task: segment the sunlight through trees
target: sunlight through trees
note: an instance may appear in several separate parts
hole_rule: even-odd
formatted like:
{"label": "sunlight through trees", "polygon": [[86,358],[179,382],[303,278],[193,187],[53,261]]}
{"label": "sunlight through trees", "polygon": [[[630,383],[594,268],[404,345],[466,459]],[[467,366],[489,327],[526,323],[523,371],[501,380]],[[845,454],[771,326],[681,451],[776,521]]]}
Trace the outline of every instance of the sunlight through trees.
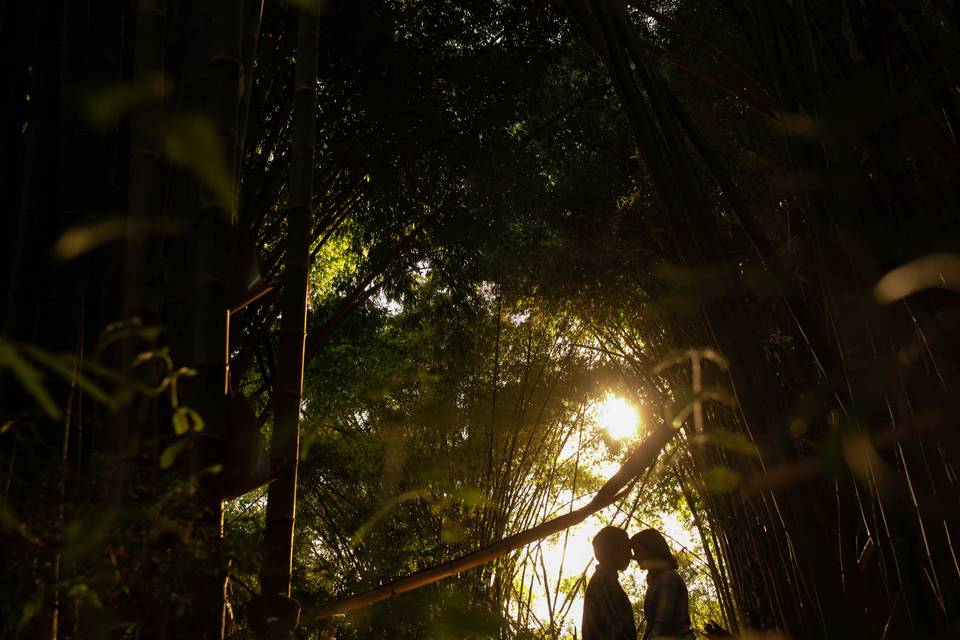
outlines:
{"label": "sunlight through trees", "polygon": [[[678,573],[648,574],[685,582],[696,632],[713,620],[743,638],[949,638],[960,634],[960,438],[954,427],[960,371],[960,4],[943,0],[491,0],[151,0],[0,2],[0,212],[0,638],[134,639],[563,640],[579,637],[585,584],[593,574],[592,534],[606,525],[662,531]],[[641,635],[648,622],[646,576],[632,564],[621,576]]]}

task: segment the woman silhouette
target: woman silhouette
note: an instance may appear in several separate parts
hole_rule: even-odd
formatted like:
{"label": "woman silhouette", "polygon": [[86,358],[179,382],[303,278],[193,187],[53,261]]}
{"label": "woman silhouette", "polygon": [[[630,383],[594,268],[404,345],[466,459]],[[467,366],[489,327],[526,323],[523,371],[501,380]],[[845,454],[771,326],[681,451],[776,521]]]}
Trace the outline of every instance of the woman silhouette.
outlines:
{"label": "woman silhouette", "polygon": [[631,537],[631,546],[634,558],[640,568],[647,570],[647,588],[643,607],[646,620],[646,629],[642,640],[669,639],[695,639],[690,621],[687,586],[676,570],[677,563],[662,535],[654,529],[646,529]]}

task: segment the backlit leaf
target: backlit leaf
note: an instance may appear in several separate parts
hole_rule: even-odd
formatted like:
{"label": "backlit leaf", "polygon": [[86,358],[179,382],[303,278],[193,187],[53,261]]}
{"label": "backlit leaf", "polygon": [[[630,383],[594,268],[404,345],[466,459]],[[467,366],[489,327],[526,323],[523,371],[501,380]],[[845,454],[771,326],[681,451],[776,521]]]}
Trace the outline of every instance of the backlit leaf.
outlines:
{"label": "backlit leaf", "polygon": [[21,357],[14,346],[9,343],[0,341],[0,366],[9,369],[24,388],[52,419],[59,419],[62,415],[58,406],[42,383],[42,375],[40,371]]}
{"label": "backlit leaf", "polygon": [[88,118],[93,124],[105,127],[112,125],[118,118],[130,112],[161,101],[171,93],[172,86],[158,75],[139,80],[118,84],[99,90],[89,91],[86,97],[85,111]]}
{"label": "backlit leaf", "polygon": [[234,194],[231,175],[228,170],[220,139],[213,121],[207,117],[199,114],[184,114],[180,113],[151,119],[145,126],[154,132],[162,144],[165,155],[171,162],[185,167],[193,171],[210,190],[221,206],[228,211],[233,208]]}
{"label": "backlit leaf", "polygon": [[176,442],[175,442],[164,449],[160,456],[159,465],[161,469],[166,469],[173,465],[177,457],[186,444],[186,440],[181,440]]}
{"label": "backlit leaf", "polygon": [[933,288],[960,291],[960,254],[937,253],[921,257],[891,271],[880,279],[873,290],[876,298],[881,304],[889,304],[922,290]]}
{"label": "backlit leaf", "polygon": [[452,490],[452,495],[459,500],[468,505],[473,506],[479,506],[484,504],[487,502],[487,498],[484,493],[477,489],[472,487],[463,487]]}
{"label": "backlit leaf", "polygon": [[748,455],[755,456],[759,456],[759,450],[756,444],[751,441],[747,436],[742,433],[719,428],[711,428],[709,432],[696,436],[695,440],[700,443],[710,443],[726,450]]}
{"label": "backlit leaf", "polygon": [[460,523],[450,518],[444,518],[442,523],[441,534],[442,541],[446,543],[454,543],[463,540],[466,536],[466,531]]}
{"label": "backlit leaf", "polygon": [[191,431],[199,432],[203,430],[205,425],[201,416],[194,410],[188,407],[178,407],[173,415],[172,420],[175,433],[179,436],[185,435]]}
{"label": "backlit leaf", "polygon": [[717,493],[728,493],[734,490],[739,486],[741,481],[740,474],[731,468],[723,466],[714,466],[706,471],[704,475],[704,481],[708,489]]}
{"label": "backlit leaf", "polygon": [[98,511],[94,514],[84,517],[71,523],[66,529],[65,543],[63,549],[63,557],[65,562],[74,562],[87,557],[103,549],[107,537],[114,523],[115,515],[111,512]]}
{"label": "backlit leaf", "polygon": [[76,601],[80,601],[88,605],[98,609],[102,609],[102,603],[97,593],[86,584],[75,584],[68,590],[67,595],[69,599]]}
{"label": "backlit leaf", "polygon": [[110,407],[116,406],[109,394],[83,374],[80,360],[69,356],[65,356],[48,352],[42,349],[30,346],[26,346],[22,349],[34,359],[61,376],[65,381],[74,383],[92,398]]}
{"label": "backlit leaf", "polygon": [[19,528],[19,523],[13,511],[9,508],[4,500],[0,497],[0,532],[7,533],[15,531]]}
{"label": "backlit leaf", "polygon": [[288,3],[307,11],[320,15],[326,12],[329,6],[329,0],[287,0]]}
{"label": "backlit leaf", "polygon": [[54,256],[60,260],[67,261],[105,245],[128,237],[153,235],[158,236],[171,236],[183,231],[183,226],[176,221],[166,218],[145,218],[137,216],[126,218],[117,218],[71,227],[62,234],[53,247]]}

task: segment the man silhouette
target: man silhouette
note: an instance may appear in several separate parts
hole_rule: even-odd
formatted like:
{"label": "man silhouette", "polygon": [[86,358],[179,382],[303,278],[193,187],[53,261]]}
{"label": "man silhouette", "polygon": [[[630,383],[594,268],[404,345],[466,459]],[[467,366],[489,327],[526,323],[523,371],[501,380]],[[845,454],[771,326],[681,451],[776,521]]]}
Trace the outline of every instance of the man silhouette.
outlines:
{"label": "man silhouette", "polygon": [[607,526],[600,530],[593,539],[594,554],[598,562],[596,569],[586,588],[582,626],[582,640],[636,640],[637,636],[632,606],[618,579],[617,573],[628,567],[631,557],[630,541],[627,532],[617,527]]}

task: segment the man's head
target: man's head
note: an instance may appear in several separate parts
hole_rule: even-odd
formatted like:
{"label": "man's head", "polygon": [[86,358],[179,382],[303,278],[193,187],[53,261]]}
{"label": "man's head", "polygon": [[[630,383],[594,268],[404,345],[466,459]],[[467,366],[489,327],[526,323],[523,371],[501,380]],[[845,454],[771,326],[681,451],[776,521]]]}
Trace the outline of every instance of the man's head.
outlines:
{"label": "man's head", "polygon": [[606,526],[595,535],[592,542],[595,556],[601,566],[621,571],[629,565],[631,554],[629,537],[626,531],[618,527]]}

